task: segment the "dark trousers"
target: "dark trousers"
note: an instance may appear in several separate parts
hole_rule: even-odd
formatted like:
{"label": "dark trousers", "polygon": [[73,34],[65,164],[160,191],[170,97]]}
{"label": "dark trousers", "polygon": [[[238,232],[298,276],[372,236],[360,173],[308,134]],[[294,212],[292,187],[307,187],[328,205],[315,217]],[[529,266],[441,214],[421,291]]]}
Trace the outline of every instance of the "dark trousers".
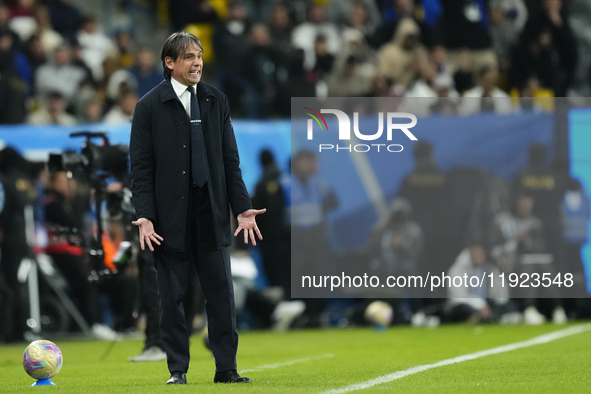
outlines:
{"label": "dark trousers", "polygon": [[160,328],[163,346],[167,354],[169,371],[187,372],[189,363],[189,339],[190,333],[187,327],[183,303],[186,296],[190,274],[190,265],[195,264],[206,303],[206,311],[208,319],[209,340],[215,359],[217,373],[236,369],[236,357],[238,342],[234,306],[234,295],[231,276],[229,252],[227,248],[219,249],[215,246],[215,238],[213,234],[212,216],[206,184],[203,188],[193,187],[189,198],[185,250],[184,252],[173,252],[158,248],[154,253],[157,272],[157,279],[160,301]]}
{"label": "dark trousers", "polygon": [[162,348],[162,343],[159,325],[159,306],[158,291],[156,281],[157,275],[153,257],[149,250],[139,251],[138,260],[141,307],[146,315],[145,343],[144,350],[150,347],[156,346]]}

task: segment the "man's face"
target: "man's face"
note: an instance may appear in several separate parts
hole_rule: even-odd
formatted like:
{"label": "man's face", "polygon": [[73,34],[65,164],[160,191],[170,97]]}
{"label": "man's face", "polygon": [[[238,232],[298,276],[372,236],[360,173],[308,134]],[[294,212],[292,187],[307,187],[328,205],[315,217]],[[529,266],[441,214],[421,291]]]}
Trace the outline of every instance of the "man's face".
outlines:
{"label": "man's face", "polygon": [[171,71],[171,77],[183,84],[189,86],[197,84],[201,78],[203,65],[202,56],[202,51],[195,43],[191,43],[185,54],[180,56],[175,60],[169,57],[165,58],[166,65]]}

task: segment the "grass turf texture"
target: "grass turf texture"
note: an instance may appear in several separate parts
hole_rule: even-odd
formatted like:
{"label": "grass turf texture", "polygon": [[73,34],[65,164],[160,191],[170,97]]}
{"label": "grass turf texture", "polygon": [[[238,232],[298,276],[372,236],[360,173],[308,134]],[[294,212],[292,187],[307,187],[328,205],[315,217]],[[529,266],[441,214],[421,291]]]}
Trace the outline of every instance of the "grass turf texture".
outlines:
{"label": "grass turf texture", "polygon": [[[22,354],[27,344],[0,346],[0,393],[29,393],[33,390],[49,390],[62,393],[143,393],[212,393],[233,392],[256,393],[314,393],[362,382],[397,371],[532,338],[565,327],[548,325],[534,327],[520,326],[485,326],[455,325],[433,329],[391,328],[381,334],[370,329],[312,330],[296,331],[278,334],[267,332],[246,332],[241,334],[238,356],[239,369],[256,369],[261,366],[308,358],[308,361],[243,373],[253,379],[253,383],[244,385],[213,385],[214,366],[213,359],[197,335],[192,338],[191,350],[192,354],[187,386],[163,386],[169,376],[165,362],[133,363],[127,361],[127,357],[139,353],[143,344],[139,341],[122,341],[117,343],[104,361],[99,360],[109,345],[109,342],[57,340],[64,357],[63,369],[53,380],[58,386],[46,389],[28,387],[34,382],[22,369]],[[432,369],[363,390],[357,393],[393,392],[410,393],[547,393],[581,393],[591,391],[591,330],[548,343]]]}

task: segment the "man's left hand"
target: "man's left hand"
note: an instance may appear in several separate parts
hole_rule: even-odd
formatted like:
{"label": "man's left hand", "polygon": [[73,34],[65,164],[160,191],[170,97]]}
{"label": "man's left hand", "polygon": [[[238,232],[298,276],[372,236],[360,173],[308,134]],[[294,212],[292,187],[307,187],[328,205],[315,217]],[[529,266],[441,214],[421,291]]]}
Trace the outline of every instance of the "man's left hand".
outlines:
{"label": "man's left hand", "polygon": [[238,223],[238,227],[235,232],[233,236],[237,236],[241,230],[244,230],[244,243],[248,245],[248,239],[249,235],[253,246],[257,244],[254,236],[255,231],[260,241],[263,238],[259,230],[255,219],[256,215],[262,214],[266,212],[266,209],[262,209],[258,210],[254,209],[250,209],[242,213],[237,216]]}

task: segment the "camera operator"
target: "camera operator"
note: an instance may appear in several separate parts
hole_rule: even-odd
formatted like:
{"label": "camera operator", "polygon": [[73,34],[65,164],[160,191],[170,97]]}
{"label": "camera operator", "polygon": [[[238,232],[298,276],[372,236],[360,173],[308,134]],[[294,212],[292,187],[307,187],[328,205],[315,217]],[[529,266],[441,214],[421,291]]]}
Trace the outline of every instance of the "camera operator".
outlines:
{"label": "camera operator", "polygon": [[78,182],[72,178],[65,171],[51,172],[49,184],[42,202],[45,208],[45,218],[49,239],[49,243],[46,249],[47,254],[52,257],[61,274],[65,277],[71,290],[75,302],[92,329],[93,334],[99,339],[112,340],[117,338],[117,334],[107,326],[100,323],[101,322],[97,287],[88,281],[88,269],[84,246],[84,224],[83,219],[88,211],[88,200],[78,193]]}

